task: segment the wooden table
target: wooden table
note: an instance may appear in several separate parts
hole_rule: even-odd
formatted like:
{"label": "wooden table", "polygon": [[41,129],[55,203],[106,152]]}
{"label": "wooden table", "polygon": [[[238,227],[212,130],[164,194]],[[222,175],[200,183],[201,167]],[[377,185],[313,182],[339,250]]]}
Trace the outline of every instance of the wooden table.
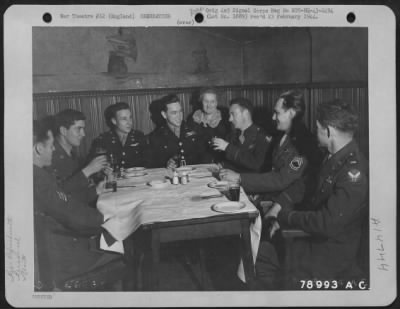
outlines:
{"label": "wooden table", "polygon": [[[186,240],[195,240],[234,235],[240,235],[241,247],[241,253],[246,281],[250,288],[253,284],[255,275],[254,270],[254,263],[251,244],[250,225],[259,214],[242,190],[240,200],[246,203],[246,208],[234,213],[218,213],[210,209],[211,204],[228,200],[224,197],[202,201],[193,201],[193,196],[205,190],[211,190],[206,185],[215,179],[211,177],[197,179],[192,177],[189,184],[176,186],[171,185],[168,189],[155,190],[140,184],[140,180],[132,178],[132,183],[138,186],[132,189],[132,194],[147,201],[142,206],[140,219],[144,222],[139,223],[137,229],[130,238],[133,242],[131,265],[137,272],[140,268],[142,272],[142,284],[136,285],[146,290],[159,290],[160,247],[164,243]],[[113,193],[107,197],[100,197],[100,203],[105,204],[115,205],[120,197],[121,199],[130,193],[126,191]],[[165,175],[165,169],[148,170],[147,181]],[[141,268],[140,259],[142,255],[144,263]],[[161,218],[156,218],[159,211]],[[122,185],[127,185],[126,180]]]}
{"label": "wooden table", "polygon": [[136,248],[133,267],[138,271],[139,269],[138,265],[141,254],[144,254],[142,273],[141,277],[143,281],[142,286],[144,290],[159,290],[159,282],[160,248],[162,243],[166,243],[185,240],[193,240],[235,235],[241,235],[240,239],[241,243],[241,254],[246,280],[250,288],[253,284],[255,275],[252,251],[250,237],[250,222],[257,217],[258,213],[252,212],[250,213],[244,213],[224,215],[206,218],[183,220],[176,221],[155,223],[142,226],[133,236],[134,248]]}

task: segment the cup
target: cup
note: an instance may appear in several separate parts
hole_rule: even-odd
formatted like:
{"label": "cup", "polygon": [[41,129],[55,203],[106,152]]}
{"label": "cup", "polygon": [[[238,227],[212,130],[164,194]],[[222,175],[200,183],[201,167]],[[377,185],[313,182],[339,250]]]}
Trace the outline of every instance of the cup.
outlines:
{"label": "cup", "polygon": [[106,177],[106,182],[105,186],[107,190],[108,189],[112,188],[114,193],[115,192],[117,191],[117,177],[116,172],[111,172],[113,173],[109,173]]}
{"label": "cup", "polygon": [[96,147],[95,151],[95,155],[96,157],[99,156],[107,155],[107,150],[101,147]]}
{"label": "cup", "polygon": [[228,199],[232,201],[239,201],[240,199],[240,180],[238,179],[236,180],[229,180],[228,183]]}

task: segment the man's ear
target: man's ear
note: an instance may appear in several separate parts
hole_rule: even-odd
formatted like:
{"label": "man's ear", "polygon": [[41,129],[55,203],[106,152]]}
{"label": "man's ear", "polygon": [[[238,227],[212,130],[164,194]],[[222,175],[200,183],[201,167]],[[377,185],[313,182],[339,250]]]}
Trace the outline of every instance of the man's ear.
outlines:
{"label": "man's ear", "polygon": [[36,155],[40,156],[43,150],[43,144],[41,143],[35,143],[37,144],[33,145],[34,151]]}
{"label": "man's ear", "polygon": [[293,119],[296,115],[296,111],[292,108],[290,108],[289,111],[290,118]]}
{"label": "man's ear", "polygon": [[111,118],[111,122],[112,122],[115,127],[116,125],[116,119],[115,118]]}
{"label": "man's ear", "polygon": [[66,136],[67,132],[67,128],[63,126],[60,126],[59,130],[61,135],[64,136]]}
{"label": "man's ear", "polygon": [[161,114],[165,120],[167,118],[166,113],[163,109],[161,112]]}

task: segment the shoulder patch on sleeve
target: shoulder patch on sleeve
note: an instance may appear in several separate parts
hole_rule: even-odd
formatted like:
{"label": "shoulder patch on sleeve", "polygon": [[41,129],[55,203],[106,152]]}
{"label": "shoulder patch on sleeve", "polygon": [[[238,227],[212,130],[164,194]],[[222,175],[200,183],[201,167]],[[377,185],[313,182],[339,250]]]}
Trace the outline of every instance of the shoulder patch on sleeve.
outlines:
{"label": "shoulder patch on sleeve", "polygon": [[300,169],[303,164],[303,158],[301,157],[295,156],[291,161],[289,165],[292,170],[296,171]]}
{"label": "shoulder patch on sleeve", "polygon": [[359,181],[361,177],[361,173],[360,170],[353,168],[349,170],[347,174],[348,178],[350,182],[357,182]]}
{"label": "shoulder patch on sleeve", "polygon": [[265,138],[265,139],[267,142],[271,142],[272,138],[272,136],[268,136],[268,134]]}

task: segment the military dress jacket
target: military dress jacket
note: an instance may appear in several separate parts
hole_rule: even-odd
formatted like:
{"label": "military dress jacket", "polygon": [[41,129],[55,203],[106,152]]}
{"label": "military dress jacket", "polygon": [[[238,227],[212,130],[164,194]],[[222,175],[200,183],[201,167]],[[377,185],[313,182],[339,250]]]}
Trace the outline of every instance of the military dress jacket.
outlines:
{"label": "military dress jacket", "polygon": [[169,159],[175,157],[178,162],[182,156],[185,158],[186,164],[199,164],[204,162],[204,156],[205,150],[203,136],[199,132],[195,130],[193,125],[183,122],[180,128],[180,137],[178,138],[166,124],[158,128],[149,134],[149,140],[148,157],[150,160],[150,166],[154,168],[159,167],[166,167],[167,163]]}
{"label": "military dress jacket", "polygon": [[90,269],[104,254],[97,251],[91,250],[91,237],[98,235],[102,232],[103,215],[96,209],[92,208],[69,195],[58,186],[54,176],[45,170],[33,165],[34,187],[35,238],[37,242],[37,258],[41,274],[49,280],[57,283],[83,273]]}
{"label": "military dress jacket", "polygon": [[345,278],[354,273],[357,267],[356,259],[361,240],[363,220],[367,220],[366,215],[368,208],[368,164],[354,140],[330,157],[325,159],[320,172],[317,191],[310,202],[309,211],[294,211],[287,207],[283,207],[278,216],[278,221],[287,226],[300,229],[312,235],[306,245],[299,247],[296,255],[299,259],[297,269],[299,273],[305,274],[312,278],[331,280]]}
{"label": "military dress jacket", "polygon": [[82,165],[79,159],[75,156],[73,151],[70,156],[56,139],[54,145],[55,149],[52,156],[52,166],[45,168],[50,171],[55,175],[58,184],[63,190],[72,195],[79,200],[86,203],[91,202],[96,200],[97,196],[96,188],[90,184],[89,179],[82,173]]}
{"label": "military dress jacket", "polygon": [[225,151],[225,160],[223,163],[224,168],[231,169],[237,172],[261,172],[269,145],[270,145],[270,138],[265,133],[263,129],[254,124],[253,124],[243,132],[244,140],[243,144],[239,139],[240,130],[236,129],[228,135],[227,140],[229,143]]}
{"label": "military dress jacket", "polygon": [[147,145],[147,140],[143,132],[136,130],[131,130],[128,134],[126,140],[125,145],[122,144],[117,134],[114,130],[109,130],[111,131],[104,132],[93,141],[89,154],[90,160],[96,156],[95,151],[97,147],[104,148],[108,153],[113,155],[117,165],[122,168],[139,167],[147,167],[147,161],[145,157],[145,153]]}
{"label": "military dress jacket", "polygon": [[[303,178],[302,178],[307,166],[307,159],[301,155],[293,144],[290,137],[287,135],[282,144],[277,143],[272,153],[272,170],[266,173],[241,173],[241,183],[246,192],[253,193],[262,193],[268,196],[272,200],[282,203],[287,203],[292,205],[301,201],[303,197],[305,190]],[[286,191],[290,192],[288,195]]]}

